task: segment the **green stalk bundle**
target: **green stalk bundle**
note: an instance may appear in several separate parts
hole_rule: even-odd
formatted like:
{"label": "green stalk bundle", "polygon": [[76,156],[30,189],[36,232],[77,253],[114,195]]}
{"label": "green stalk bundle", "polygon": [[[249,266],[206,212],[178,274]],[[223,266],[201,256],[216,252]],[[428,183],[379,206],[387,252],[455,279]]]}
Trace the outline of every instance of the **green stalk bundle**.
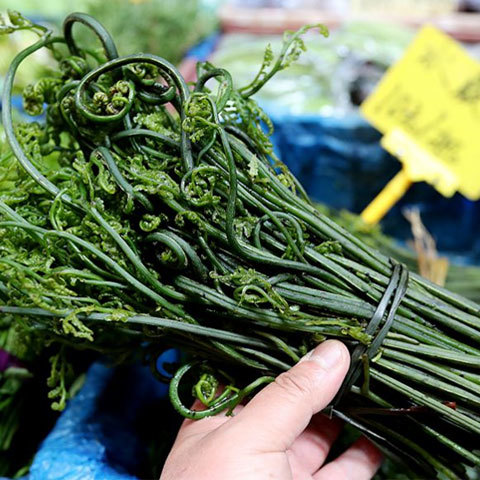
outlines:
{"label": "green stalk bundle", "polygon": [[[120,57],[111,37],[94,18],[76,13],[65,18],[63,35],[57,38],[13,12],[5,31],[27,28],[38,31],[41,39],[15,57],[5,81],[3,96],[3,124],[17,164],[5,166],[10,160],[2,158],[2,174],[10,178],[11,187],[0,190],[0,314],[11,316],[31,335],[44,336],[46,344],[59,344],[59,354],[53,358],[50,386],[56,409],[64,407],[66,398],[64,347],[96,350],[120,362],[142,351],[154,368],[160,352],[175,345],[193,354],[194,362],[181,366],[171,381],[171,399],[177,411],[195,419],[231,408],[297,362],[302,355],[326,338],[341,338],[355,352],[358,379],[328,411],[354,425],[392,455],[407,459],[413,470],[452,479],[466,476],[480,465],[480,306],[411,273],[402,299],[400,283],[408,278],[406,271],[319,212],[287,169],[275,158],[269,139],[270,121],[251,97],[278,71],[290,65],[305,48],[301,35],[314,26],[286,33],[282,50],[276,58],[269,47],[257,77],[244,88],[234,89],[229,73],[208,63],[198,64],[198,81],[190,87],[170,62],[146,53]],[[12,125],[10,96],[17,67],[38,49],[49,48],[58,62],[58,70],[29,87],[24,93],[25,107],[34,115],[42,112],[46,103],[46,122]],[[101,49],[80,50],[75,42],[74,23],[84,23],[101,43]],[[190,410],[182,386],[184,380],[207,408],[202,412]]]}
{"label": "green stalk bundle", "polygon": [[[316,204],[319,211],[324,214],[349,231],[369,246],[398,261],[404,264],[412,271],[417,272],[419,267],[419,260],[417,255],[412,249],[402,246],[394,239],[383,233],[379,225],[369,225],[365,223],[359,215],[345,210],[338,211],[321,204]],[[451,291],[457,293],[478,303],[480,300],[480,267],[473,265],[467,265],[457,264],[453,260],[448,266],[447,276],[445,280],[445,287]]]}

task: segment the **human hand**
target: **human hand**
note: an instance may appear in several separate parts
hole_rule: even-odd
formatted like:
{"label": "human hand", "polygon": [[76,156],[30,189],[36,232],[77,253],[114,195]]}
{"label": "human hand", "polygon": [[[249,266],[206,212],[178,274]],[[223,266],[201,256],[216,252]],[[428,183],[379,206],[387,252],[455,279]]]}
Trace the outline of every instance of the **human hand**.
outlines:
{"label": "human hand", "polygon": [[[339,389],[349,367],[349,356],[347,348],[340,341],[330,340],[324,342],[292,368],[262,390],[245,406],[238,406],[231,417],[219,416],[195,420],[184,420],[159,480],[263,480],[267,479],[284,480],[360,480],[369,479],[374,475],[382,460],[381,452],[363,436],[336,459],[324,465],[325,460],[331,447],[341,430],[341,422],[318,413],[330,403]],[[194,407],[200,409],[199,401]]]}

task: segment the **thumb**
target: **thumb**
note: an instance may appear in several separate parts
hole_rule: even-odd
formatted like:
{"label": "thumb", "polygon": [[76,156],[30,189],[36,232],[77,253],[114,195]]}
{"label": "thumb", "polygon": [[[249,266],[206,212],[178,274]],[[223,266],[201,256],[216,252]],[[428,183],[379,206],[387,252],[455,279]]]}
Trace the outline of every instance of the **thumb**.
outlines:
{"label": "thumb", "polygon": [[[229,428],[238,428],[240,437],[242,432],[249,432],[249,445],[253,447],[268,448],[269,451],[283,451],[289,448],[293,442],[307,427],[313,415],[325,408],[334,397],[341,385],[350,364],[349,353],[344,344],[336,340],[328,340],[321,344],[297,363],[294,367],[278,376],[275,381],[259,392],[229,424]],[[255,431],[255,435],[250,434]]]}

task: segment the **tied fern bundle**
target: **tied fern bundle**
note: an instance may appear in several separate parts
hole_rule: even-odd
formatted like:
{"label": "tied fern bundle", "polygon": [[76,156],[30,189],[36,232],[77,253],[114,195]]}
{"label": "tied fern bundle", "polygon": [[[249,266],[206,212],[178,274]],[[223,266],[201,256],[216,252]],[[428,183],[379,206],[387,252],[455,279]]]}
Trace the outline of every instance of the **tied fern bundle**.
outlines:
{"label": "tied fern bundle", "polygon": [[[374,225],[366,224],[358,214],[345,210],[338,210],[330,208],[323,204],[316,204],[319,211],[328,216],[340,225],[347,229],[369,246],[389,256],[404,264],[412,271],[418,272],[419,268],[419,258],[416,252],[409,246],[401,246],[398,241],[384,233],[378,224]],[[480,267],[473,265],[456,264],[454,260],[453,262],[449,263],[444,286],[451,291],[457,293],[478,303],[480,300]]]}
{"label": "tied fern bundle", "polygon": [[[175,68],[162,58],[145,53],[120,57],[111,36],[94,18],[76,13],[65,18],[63,36],[57,37],[12,12],[6,32],[27,28],[39,32],[39,41],[16,56],[5,79],[3,121],[7,138],[17,162],[2,158],[1,172],[9,185],[0,184],[0,314],[12,317],[26,331],[60,347],[52,362],[51,395],[57,408],[63,408],[67,397],[65,352],[72,348],[95,350],[122,362],[141,352],[154,369],[160,352],[174,345],[192,353],[194,361],[181,366],[171,378],[170,397],[176,409],[186,417],[199,418],[232,408],[299,360],[302,355],[326,338],[339,338],[352,348],[352,365],[345,384],[328,411],[360,429],[390,454],[406,459],[413,470],[452,479],[469,475],[480,465],[479,439],[480,431],[480,306],[425,280],[371,248],[317,210],[293,176],[271,151],[271,122],[251,97],[278,71],[290,65],[305,48],[301,35],[314,26],[286,33],[283,48],[277,57],[268,47],[259,73],[249,85],[235,90],[229,73],[208,63],[198,64],[198,81],[190,87]],[[49,48],[58,62],[58,70],[29,87],[24,94],[25,109],[37,116],[45,109],[45,123],[12,124],[10,96],[18,66],[41,48]],[[84,23],[101,43],[101,48],[79,49],[75,41],[74,23]],[[185,395],[184,384],[206,407],[200,412],[187,408],[193,399]]]}

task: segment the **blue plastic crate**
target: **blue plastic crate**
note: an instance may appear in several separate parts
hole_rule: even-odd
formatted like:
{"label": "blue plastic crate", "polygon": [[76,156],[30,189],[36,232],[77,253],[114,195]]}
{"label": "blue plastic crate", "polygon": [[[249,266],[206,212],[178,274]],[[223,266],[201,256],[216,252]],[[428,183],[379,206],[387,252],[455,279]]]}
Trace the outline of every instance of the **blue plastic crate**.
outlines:
{"label": "blue plastic crate", "polygon": [[[340,118],[319,116],[291,115],[278,110],[274,104],[262,105],[272,118],[275,128],[273,139],[276,152],[299,180],[313,199],[335,208],[360,213],[400,169],[400,163],[380,146],[380,134],[358,115],[352,115]],[[480,202],[472,202],[458,193],[451,198],[444,198],[432,187],[424,182],[413,185],[396,206],[387,214],[382,223],[385,232],[402,241],[411,238],[410,226],[402,213],[403,208],[418,207],[424,223],[436,240],[439,249],[466,263],[480,262]]]}

